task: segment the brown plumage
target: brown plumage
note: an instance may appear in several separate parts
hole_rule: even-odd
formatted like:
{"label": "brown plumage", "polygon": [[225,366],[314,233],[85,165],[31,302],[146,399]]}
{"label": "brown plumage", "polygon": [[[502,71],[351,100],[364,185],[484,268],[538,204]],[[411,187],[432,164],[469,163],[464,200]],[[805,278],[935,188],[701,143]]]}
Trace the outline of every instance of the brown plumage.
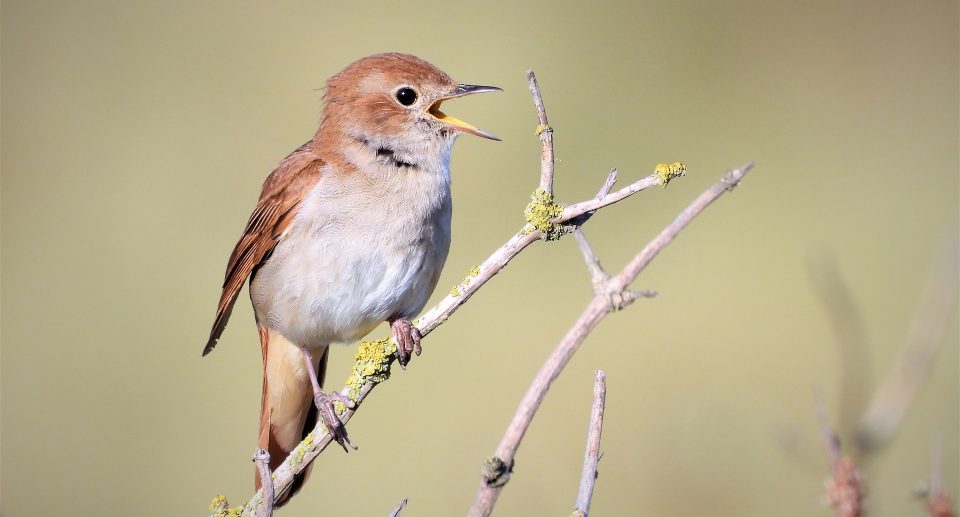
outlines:
{"label": "brown plumage", "polygon": [[[271,453],[270,466],[273,471],[321,418],[341,445],[349,441],[333,409],[333,401],[353,403],[340,394],[321,391],[330,343],[353,343],[383,321],[391,322],[401,364],[406,364],[412,351],[419,353],[419,333],[409,322],[422,308],[437,282],[450,242],[449,156],[454,141],[461,132],[496,139],[491,135],[441,112],[438,106],[446,99],[499,89],[459,84],[428,62],[405,54],[381,54],[360,59],[327,81],[324,115],[314,137],[283,160],[265,180],[259,201],[229,259],[216,316],[203,355],[212,351],[223,332],[243,284],[248,279],[259,333],[264,370],[258,445]],[[281,504],[296,492],[306,478],[306,472],[277,500]]]}
{"label": "brown plumage", "polygon": [[249,219],[242,236],[230,256],[214,323],[207,343],[201,355],[206,356],[214,349],[228,321],[234,304],[244,283],[274,247],[295,213],[295,209],[302,199],[306,191],[316,183],[320,176],[321,159],[313,150],[312,142],[308,142],[286,157],[264,181],[259,201]]}

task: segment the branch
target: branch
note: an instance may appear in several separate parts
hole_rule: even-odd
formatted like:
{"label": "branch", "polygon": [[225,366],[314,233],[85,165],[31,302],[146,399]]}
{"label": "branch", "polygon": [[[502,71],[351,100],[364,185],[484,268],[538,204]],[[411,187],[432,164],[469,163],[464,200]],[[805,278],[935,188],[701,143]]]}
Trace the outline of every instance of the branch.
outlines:
{"label": "branch", "polygon": [[595,295],[540,369],[527,391],[498,447],[495,455],[486,461],[481,483],[469,515],[473,517],[485,517],[489,515],[503,486],[508,482],[514,465],[514,457],[521,441],[552,382],[557,378],[587,336],[606,315],[629,305],[638,297],[626,288],[639,274],[692,220],[721,195],[733,189],[754,164],[750,163],[730,171],[698,197],[685,209],[620,271],[596,291]]}
{"label": "branch", "polygon": [[588,433],[587,445],[575,509],[572,515],[578,517],[588,517],[594,488],[598,473],[597,468],[600,456],[600,442],[605,404],[606,386],[606,375],[604,371],[597,369],[594,387],[593,403]]}
{"label": "branch", "polygon": [[900,359],[878,388],[861,420],[856,436],[856,442],[863,451],[868,452],[883,444],[893,435],[926,379],[950,319],[956,300],[958,284],[957,257],[957,240],[955,232],[950,238],[945,238],[930,269],[905,341]]}
{"label": "branch", "polygon": [[589,244],[581,228],[576,229],[574,235],[583,256],[587,269],[591,276],[591,282],[595,290],[604,285],[610,278],[599,263],[599,260],[592,248]]}
{"label": "branch", "polygon": [[[515,257],[533,242],[557,238],[583,224],[589,216],[598,210],[618,202],[634,194],[654,186],[666,186],[670,180],[686,172],[683,164],[659,164],[653,173],[613,192],[609,192],[616,178],[616,171],[611,171],[597,197],[565,207],[555,204],[550,193],[538,189],[525,211],[527,223],[478,266],[472,268],[466,277],[439,303],[421,315],[414,323],[424,338],[443,323]],[[396,345],[391,337],[361,343],[352,372],[341,392],[355,402],[355,408],[347,408],[337,402],[337,413],[343,425],[348,423],[372,389],[389,377],[391,365],[395,359]],[[275,495],[284,493],[292,483],[295,475],[301,472],[323,452],[333,439],[321,421],[273,473]],[[263,490],[259,490],[241,508],[242,515],[253,516],[264,503]],[[224,496],[218,496],[210,506],[214,515],[227,515],[223,512],[238,510],[227,506]],[[730,188],[753,165],[749,165],[731,172]],[[542,153],[542,158],[549,156],[552,161],[552,137],[544,137],[541,130],[541,142],[550,148],[548,153]],[[548,171],[552,181],[553,167],[541,163],[541,183]],[[652,293],[627,293],[628,299],[646,296]],[[540,114],[542,99],[534,100]]]}
{"label": "branch", "polygon": [[860,517],[864,514],[863,503],[866,490],[861,476],[852,459],[842,455],[841,443],[837,434],[830,424],[826,412],[825,405],[819,391],[815,391],[814,401],[825,449],[830,461],[831,478],[826,481],[825,486],[826,490],[825,501],[834,511],[835,517]]}
{"label": "branch", "polygon": [[539,124],[537,129],[537,133],[541,144],[541,172],[539,188],[552,198],[553,190],[553,182],[555,162],[553,146],[553,128],[549,125],[540,90],[536,77],[533,70],[528,70],[527,74],[530,88],[535,106],[537,111]]}
{"label": "branch", "polygon": [[[861,313],[852,291],[837,268],[836,261],[829,257],[824,257],[811,264],[812,279],[826,313],[834,328],[840,363],[839,396],[839,407],[836,427],[839,433],[848,436],[855,433],[858,420],[866,407],[872,388],[870,378],[871,349]],[[865,462],[866,456],[859,453],[858,457]]]}
{"label": "branch", "polygon": [[931,467],[930,477],[926,489],[920,494],[925,501],[926,509],[930,517],[956,517],[956,513],[953,510],[953,503],[948,492],[942,487],[942,443],[939,434],[935,440],[932,448]]}
{"label": "branch", "polygon": [[398,517],[402,511],[407,506],[408,500],[403,498],[390,514],[389,517]]}
{"label": "branch", "polygon": [[271,472],[269,468],[270,455],[266,449],[258,448],[255,452],[252,459],[257,466],[261,482],[265,503],[260,509],[257,517],[272,517],[274,504],[274,490]]}

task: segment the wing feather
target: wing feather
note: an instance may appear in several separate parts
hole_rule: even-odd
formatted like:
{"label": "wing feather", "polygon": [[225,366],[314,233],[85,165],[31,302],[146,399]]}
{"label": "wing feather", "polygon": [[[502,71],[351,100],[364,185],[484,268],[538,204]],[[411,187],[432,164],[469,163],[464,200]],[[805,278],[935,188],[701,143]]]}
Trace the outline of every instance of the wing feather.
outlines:
{"label": "wing feather", "polygon": [[254,270],[268,257],[292,219],[303,198],[312,186],[319,180],[322,161],[310,147],[309,142],[283,160],[265,180],[259,201],[229,259],[216,315],[208,341],[203,351],[203,355],[210,353],[216,345],[226,325],[244,283]]}

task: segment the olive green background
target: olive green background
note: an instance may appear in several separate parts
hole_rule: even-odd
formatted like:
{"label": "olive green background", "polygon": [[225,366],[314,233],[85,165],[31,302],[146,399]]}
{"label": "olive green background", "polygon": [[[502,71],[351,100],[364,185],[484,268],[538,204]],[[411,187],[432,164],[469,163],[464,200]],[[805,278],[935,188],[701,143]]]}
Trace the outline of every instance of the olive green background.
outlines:
{"label": "olive green background", "polygon": [[[255,201],[261,181],[277,161],[313,134],[325,79],[361,55],[390,50],[417,53],[463,82],[500,85],[505,92],[448,103],[444,110],[503,137],[500,143],[464,136],[454,150],[454,242],[435,301],[519,227],[540,167],[536,121],[523,71],[536,68],[557,140],[557,196],[568,203],[593,196],[611,166],[620,168],[621,185],[647,174],[659,161],[686,161],[688,177],[601,211],[585,228],[606,267],[619,268],[686,204],[727,169],[755,159],[757,166],[738,189],[707,210],[636,282],[662,293],[604,321],[554,385],[519,452],[515,475],[499,500],[498,516],[566,515],[572,507],[581,466],[594,369],[606,369],[610,384],[594,515],[829,515],[820,500],[827,467],[816,426],[812,390],[820,387],[834,421],[855,422],[859,412],[839,414],[843,397],[862,401],[895,362],[938,244],[958,220],[958,3],[953,0],[898,2],[673,1],[512,3],[404,2],[2,2],[2,510],[5,515],[202,515],[218,492],[238,504],[251,495],[260,384],[260,351],[245,293],[217,351],[201,360],[227,257]],[[425,342],[425,354],[375,392],[349,427],[359,452],[326,451],[306,488],[280,515],[385,515],[405,496],[408,516],[462,515],[472,500],[482,462],[493,450],[534,372],[591,296],[589,281],[572,239],[533,245]],[[942,435],[946,488],[958,495],[958,333],[955,307],[937,362],[896,438],[865,466],[876,516],[923,515],[910,491],[928,475],[934,436]],[[833,319],[816,286],[832,266],[853,295],[870,348],[854,362],[859,379],[847,396],[841,393],[841,360]],[[334,349],[329,378],[337,386],[347,377],[353,346]]]}

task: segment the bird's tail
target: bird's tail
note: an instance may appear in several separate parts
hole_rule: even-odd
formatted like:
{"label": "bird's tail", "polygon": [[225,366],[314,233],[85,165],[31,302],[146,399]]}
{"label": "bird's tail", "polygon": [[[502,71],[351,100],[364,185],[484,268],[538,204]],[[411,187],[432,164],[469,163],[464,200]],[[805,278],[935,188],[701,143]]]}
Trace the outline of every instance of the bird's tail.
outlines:
{"label": "bird's tail", "polygon": [[[276,332],[263,327],[259,327],[264,367],[258,447],[268,450],[270,457],[270,470],[275,470],[302,440],[316,426],[317,412],[313,400],[313,390],[301,349]],[[297,476],[289,489],[278,498],[278,507],[298,492],[310,474],[310,466]],[[327,348],[314,354],[313,360],[317,370],[318,381],[323,385],[327,360]],[[261,481],[258,473],[255,478],[255,489],[260,490]]]}

